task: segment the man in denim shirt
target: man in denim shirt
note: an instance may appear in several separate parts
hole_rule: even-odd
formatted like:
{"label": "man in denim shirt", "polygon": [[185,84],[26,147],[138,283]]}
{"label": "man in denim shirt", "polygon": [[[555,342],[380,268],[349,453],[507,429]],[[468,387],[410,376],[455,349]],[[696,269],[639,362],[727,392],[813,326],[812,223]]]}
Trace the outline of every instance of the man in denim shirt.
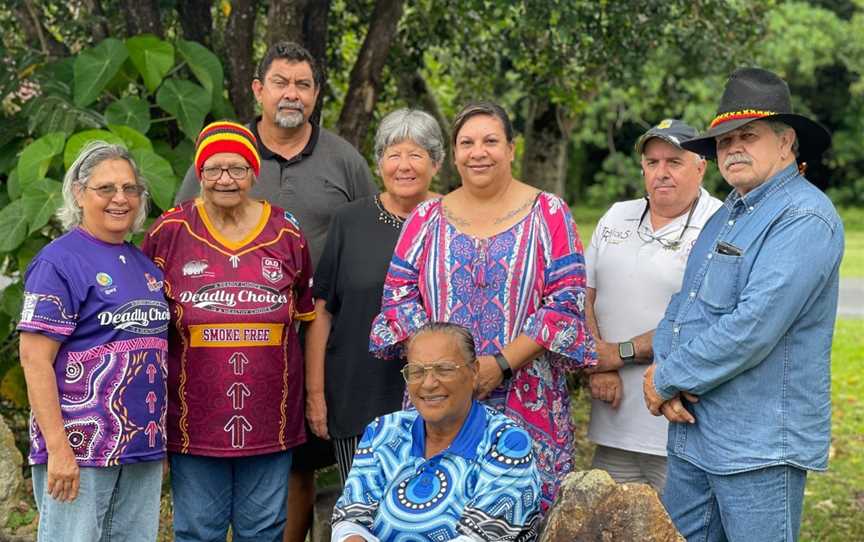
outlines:
{"label": "man in denim shirt", "polygon": [[688,260],[681,291],[673,297],[654,337],[655,364],[646,371],[643,388],[648,409],[671,420],[668,438],[668,479],[663,500],[676,526],[688,540],[729,541],[797,541],[807,470],[826,470],[830,435],[830,355],[838,293],[839,267],[844,245],[842,222],[829,199],[801,175],[795,159],[817,158],[830,144],[830,136],[820,124],[793,113],[787,84],[772,72],[746,67],[731,74],[716,117],[704,135],[684,143],[683,148],[716,159],[721,174],[734,189],[703,229]]}

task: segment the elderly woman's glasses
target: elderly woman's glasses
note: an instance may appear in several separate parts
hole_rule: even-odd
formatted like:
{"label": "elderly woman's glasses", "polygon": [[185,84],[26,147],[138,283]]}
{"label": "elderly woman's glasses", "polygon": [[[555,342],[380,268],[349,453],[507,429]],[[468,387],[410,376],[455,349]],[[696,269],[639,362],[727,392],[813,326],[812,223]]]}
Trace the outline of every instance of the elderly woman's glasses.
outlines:
{"label": "elderly woman's glasses", "polygon": [[201,169],[203,179],[210,181],[217,181],[222,177],[223,173],[227,171],[229,176],[232,180],[243,180],[247,177],[248,173],[251,168],[247,166],[232,166],[228,167],[205,167]]}
{"label": "elderly woman's glasses", "polygon": [[120,189],[126,198],[139,198],[145,191],[143,186],[135,184],[127,184],[119,188],[113,184],[107,184],[95,187],[88,186],[85,184],[82,188],[93,191],[103,199],[112,199],[117,193]]}
{"label": "elderly woman's glasses", "polygon": [[442,362],[426,365],[418,363],[409,362],[402,368],[401,372],[406,383],[411,384],[423,381],[427,372],[431,372],[436,379],[442,382],[452,381],[458,378],[459,369],[468,365],[466,364],[458,364],[451,362]]}

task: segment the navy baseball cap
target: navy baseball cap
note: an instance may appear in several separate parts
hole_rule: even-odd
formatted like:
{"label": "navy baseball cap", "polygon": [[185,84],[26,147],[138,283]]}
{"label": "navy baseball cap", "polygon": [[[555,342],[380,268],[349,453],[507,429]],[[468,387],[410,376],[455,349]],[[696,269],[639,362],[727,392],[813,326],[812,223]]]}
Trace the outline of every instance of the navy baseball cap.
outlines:
{"label": "navy baseball cap", "polygon": [[683,150],[682,143],[697,136],[699,131],[678,119],[665,119],[647,131],[636,141],[635,148],[638,154],[642,154],[645,144],[652,138],[659,138]]}

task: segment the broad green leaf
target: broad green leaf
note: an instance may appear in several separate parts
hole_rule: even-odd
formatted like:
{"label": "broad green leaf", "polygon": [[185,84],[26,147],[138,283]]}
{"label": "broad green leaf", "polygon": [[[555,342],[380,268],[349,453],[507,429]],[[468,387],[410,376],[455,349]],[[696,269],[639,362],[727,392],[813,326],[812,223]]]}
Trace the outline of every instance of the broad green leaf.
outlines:
{"label": "broad green leaf", "polygon": [[211,109],[214,117],[218,119],[235,119],[237,116],[232,104],[220,91],[214,95],[212,108]]}
{"label": "broad green leaf", "polygon": [[42,66],[38,71],[36,75],[39,82],[41,92],[43,96],[51,94],[56,95],[62,95],[64,98],[71,99],[74,79],[74,63],[75,57],[69,56]]}
{"label": "broad green leaf", "polygon": [[87,106],[95,100],[120,68],[128,56],[128,52],[125,46],[121,41],[114,38],[107,38],[94,47],[86,49],[78,54],[74,62],[74,103],[80,107]]}
{"label": "broad green leaf", "polygon": [[5,287],[2,292],[2,299],[0,299],[0,309],[5,314],[16,319],[20,317],[21,307],[24,289],[22,283],[16,281]]}
{"label": "broad green leaf", "polygon": [[35,98],[28,103],[25,111],[28,121],[28,129],[30,133],[46,134],[52,132],[62,132],[67,135],[74,133],[79,128],[97,128],[105,124],[105,120],[98,112],[77,107],[62,96],[56,95],[46,95]]}
{"label": "broad green leaf", "polygon": [[66,144],[65,150],[63,156],[65,168],[68,170],[70,168],[80,152],[87,143],[96,140],[104,141],[110,144],[116,144],[125,145],[123,139],[117,135],[106,130],[89,130],[77,133],[71,136]]}
{"label": "broad green leaf", "polygon": [[211,93],[215,104],[216,96],[221,94],[224,87],[224,75],[223,68],[217,56],[204,46],[197,42],[184,40],[180,40],[177,45],[178,51],[202,86]]}
{"label": "broad green leaf", "polygon": [[53,158],[63,152],[66,135],[61,132],[53,132],[37,139],[22,150],[17,167],[18,181],[21,187],[25,187],[29,184],[45,176]]}
{"label": "broad green leaf", "polygon": [[126,40],[126,46],[131,60],[141,75],[149,92],[154,92],[162,82],[166,74],[170,71],[174,64],[174,48],[170,43],[166,42],[151,34],[146,34],[133,37]]}
{"label": "broad green leaf", "polygon": [[10,173],[6,183],[7,185],[7,195],[10,200],[14,200],[20,198],[21,194],[20,183],[18,182],[18,178],[17,169],[13,169]]}
{"label": "broad green leaf", "polygon": [[15,251],[18,263],[18,269],[23,272],[27,267],[32,259],[39,251],[51,241],[49,238],[39,235],[36,236],[28,237],[20,247]]}
{"label": "broad green leaf", "polygon": [[142,148],[142,149],[153,150],[153,147],[151,142],[145,135],[131,127],[123,125],[117,125],[109,124],[108,127],[111,132],[119,137],[123,140],[126,147],[131,150]]}
{"label": "broad green leaf", "polygon": [[188,139],[183,139],[176,147],[172,148],[168,142],[162,140],[154,142],[154,150],[170,162],[175,173],[179,179],[183,179],[192,163],[195,151],[193,142]]}
{"label": "broad green leaf", "polygon": [[25,213],[28,218],[29,226],[28,233],[32,233],[46,225],[62,203],[62,183],[49,179],[44,179],[28,186],[24,191],[21,199]]}
{"label": "broad green leaf", "polygon": [[151,121],[149,106],[145,100],[134,96],[128,96],[111,103],[106,109],[105,116],[108,124],[123,125],[128,126],[144,134],[150,129]]}
{"label": "broad green leaf", "polygon": [[162,210],[170,209],[173,205],[173,200],[177,185],[177,179],[172,170],[171,165],[166,159],[152,151],[144,149],[136,149],[131,152],[132,156],[139,168],[144,179],[148,186],[148,190],[153,202]]}
{"label": "broad green leaf", "polygon": [[18,199],[8,205],[0,211],[0,232],[4,232],[0,237],[0,252],[10,252],[17,248],[24,240],[27,235],[27,219],[22,200]]}
{"label": "broad green leaf", "polygon": [[156,97],[157,104],[176,118],[180,128],[187,137],[194,141],[203,126],[204,120],[211,107],[211,94],[201,86],[185,80],[169,79],[160,88]]}

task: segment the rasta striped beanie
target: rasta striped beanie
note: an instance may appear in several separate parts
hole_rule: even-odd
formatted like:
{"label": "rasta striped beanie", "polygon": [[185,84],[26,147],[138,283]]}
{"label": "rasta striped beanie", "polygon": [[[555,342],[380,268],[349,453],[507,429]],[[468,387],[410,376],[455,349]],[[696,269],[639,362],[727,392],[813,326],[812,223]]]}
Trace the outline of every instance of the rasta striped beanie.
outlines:
{"label": "rasta striped beanie", "polygon": [[217,121],[204,127],[198,137],[196,143],[195,162],[196,174],[200,181],[203,166],[205,161],[214,154],[226,152],[239,154],[244,158],[257,178],[260,168],[260,158],[257,148],[257,140],[251,131],[240,124],[228,121]]}

